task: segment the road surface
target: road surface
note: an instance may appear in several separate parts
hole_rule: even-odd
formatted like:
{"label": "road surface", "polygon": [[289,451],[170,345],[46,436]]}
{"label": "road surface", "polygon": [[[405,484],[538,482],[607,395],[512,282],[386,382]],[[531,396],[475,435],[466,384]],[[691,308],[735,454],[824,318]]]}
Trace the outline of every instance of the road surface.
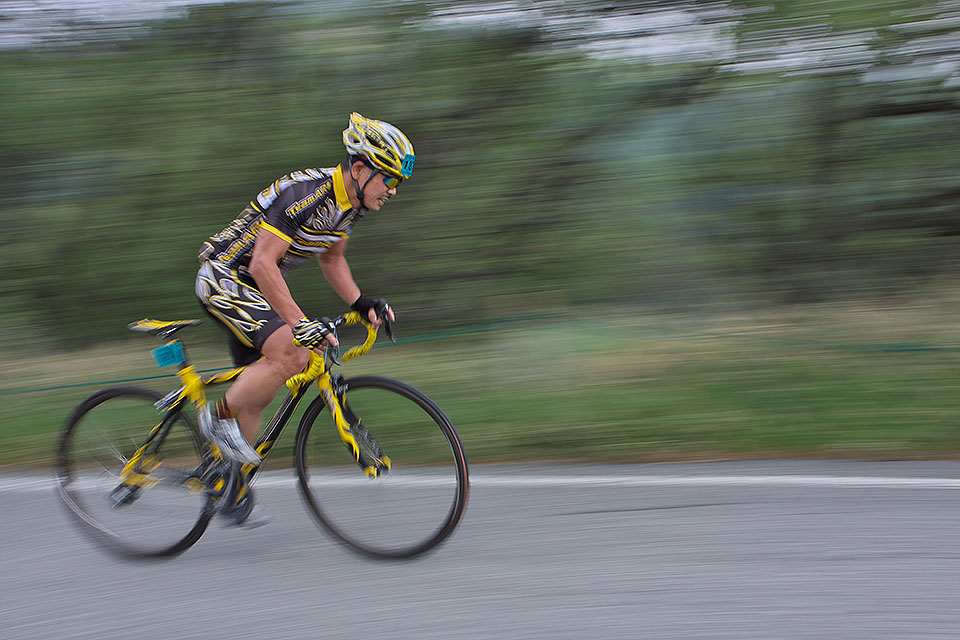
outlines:
{"label": "road surface", "polygon": [[291,471],[267,472],[258,488],[262,504],[275,520],[253,531],[213,525],[197,545],[175,560],[148,563],[123,561],[104,554],[76,532],[56,498],[51,479],[45,475],[1,474],[0,636],[7,639],[84,638],[282,638],[501,639],[699,638],[740,640],[960,638],[960,493],[960,462],[899,463],[776,461],[770,462],[608,466],[475,466],[468,514],[453,537],[435,552],[413,562],[377,562],[356,557],[322,534],[300,502]]}

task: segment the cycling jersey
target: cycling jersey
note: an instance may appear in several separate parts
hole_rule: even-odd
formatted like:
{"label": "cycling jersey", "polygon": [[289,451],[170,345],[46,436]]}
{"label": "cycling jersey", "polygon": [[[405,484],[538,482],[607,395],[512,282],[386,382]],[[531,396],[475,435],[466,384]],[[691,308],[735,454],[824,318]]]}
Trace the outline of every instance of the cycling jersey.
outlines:
{"label": "cycling jersey", "polygon": [[311,255],[325,252],[330,247],[350,235],[352,225],[361,214],[360,210],[352,208],[345,188],[341,166],[332,168],[306,169],[283,176],[261,192],[230,225],[204,243],[198,256],[201,261],[210,260],[221,263],[245,277],[250,262],[256,237],[261,230],[268,231],[291,244],[278,262],[281,272],[285,273]]}
{"label": "cycling jersey", "polygon": [[236,365],[246,365],[259,358],[263,344],[272,333],[285,324],[261,293],[248,270],[258,232],[267,231],[289,242],[288,248],[277,262],[282,274],[312,255],[325,252],[328,248],[350,235],[352,225],[362,214],[362,209],[352,209],[344,184],[341,167],[302,170],[284,176],[262,191],[230,225],[204,243],[198,256],[201,262],[196,282],[196,293],[206,311],[220,322],[228,331],[230,350]]}

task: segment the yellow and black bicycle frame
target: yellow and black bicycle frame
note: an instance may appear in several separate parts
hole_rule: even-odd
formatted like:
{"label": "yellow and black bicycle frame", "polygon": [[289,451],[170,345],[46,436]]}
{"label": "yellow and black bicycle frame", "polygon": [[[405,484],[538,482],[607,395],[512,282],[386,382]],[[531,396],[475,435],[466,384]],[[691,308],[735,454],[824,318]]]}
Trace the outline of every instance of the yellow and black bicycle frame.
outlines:
{"label": "yellow and black bicycle frame", "polygon": [[[186,403],[191,403],[200,411],[206,403],[205,387],[231,382],[242,374],[245,366],[203,377],[188,360],[181,339],[173,337],[152,353],[158,366],[175,365],[181,386],[159,401],[156,406],[165,415],[126,463],[121,473],[120,485],[150,488],[161,480],[151,475],[163,463],[150,452],[162,444],[166,430]],[[330,411],[341,440],[367,476],[376,477],[391,467],[390,459],[377,451],[373,460],[369,460],[362,451],[353,427],[361,422],[348,408],[344,408],[343,389],[339,381],[332,378],[323,354],[312,350],[308,365],[303,372],[289,379],[286,384],[290,391],[258,439],[255,447],[262,460],[266,457],[309,389],[310,382],[316,381],[319,392]],[[372,348],[377,336],[376,330],[356,312],[350,312],[343,317],[344,326],[363,324],[368,331],[364,343],[353,347],[341,356],[342,363],[364,354]],[[165,322],[145,319],[130,325],[133,330],[154,333],[160,337],[174,336],[179,329],[197,323],[193,321]],[[243,464],[238,479],[236,501],[244,497],[250,479],[261,465]],[[200,491],[208,489],[199,477],[191,477],[183,481],[193,490]],[[211,454],[218,463],[223,463],[223,455],[212,443]],[[222,493],[224,480],[220,477],[211,488]]]}

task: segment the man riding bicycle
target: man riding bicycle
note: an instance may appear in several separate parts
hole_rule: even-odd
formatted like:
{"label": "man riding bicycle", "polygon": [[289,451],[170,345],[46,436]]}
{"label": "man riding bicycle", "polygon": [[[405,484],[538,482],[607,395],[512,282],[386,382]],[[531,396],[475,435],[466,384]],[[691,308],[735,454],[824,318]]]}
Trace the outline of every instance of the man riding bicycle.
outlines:
{"label": "man riding bicycle", "polygon": [[250,443],[256,441],[262,414],[287,379],[305,369],[310,351],[338,345],[328,319],[308,319],[286,286],[285,274],[314,253],[327,282],[343,300],[377,326],[384,314],[392,321],[395,315],[385,300],[364,296],[355,282],[344,254],[353,224],[368,211],[378,211],[395,194],[398,185],[413,174],[414,148],[406,136],[394,125],[352,113],[343,137],[348,155],[337,167],[297,171],[284,176],[262,191],[228,227],[205,242],[199,254],[201,265],[196,282],[196,293],[206,311],[226,327],[234,364],[248,366],[212,411],[208,404],[200,413],[201,435],[216,444],[224,456],[241,463],[259,464],[260,456]]}

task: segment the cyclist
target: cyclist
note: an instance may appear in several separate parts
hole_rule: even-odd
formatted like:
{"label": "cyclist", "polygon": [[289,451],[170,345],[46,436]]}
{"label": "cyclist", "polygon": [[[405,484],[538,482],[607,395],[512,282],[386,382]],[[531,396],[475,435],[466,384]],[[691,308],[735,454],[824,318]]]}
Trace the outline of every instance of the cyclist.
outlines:
{"label": "cyclist", "polygon": [[399,129],[388,123],[367,118],[354,111],[343,134],[347,157],[336,167],[297,171],[282,177],[262,191],[230,225],[204,243],[199,254],[201,265],[196,282],[196,293],[206,311],[226,327],[232,357],[236,365],[249,365],[212,411],[209,405],[201,410],[200,423],[202,436],[215,443],[226,457],[240,463],[259,464],[260,456],[250,443],[256,441],[262,413],[287,379],[305,369],[310,350],[337,344],[328,319],[308,319],[291,294],[284,277],[289,270],[315,253],[326,281],[343,300],[378,326],[384,313],[392,321],[395,315],[385,300],[364,296],[355,282],[344,254],[352,226],[368,211],[379,211],[395,192],[402,180],[411,177],[415,158],[412,144]]}

